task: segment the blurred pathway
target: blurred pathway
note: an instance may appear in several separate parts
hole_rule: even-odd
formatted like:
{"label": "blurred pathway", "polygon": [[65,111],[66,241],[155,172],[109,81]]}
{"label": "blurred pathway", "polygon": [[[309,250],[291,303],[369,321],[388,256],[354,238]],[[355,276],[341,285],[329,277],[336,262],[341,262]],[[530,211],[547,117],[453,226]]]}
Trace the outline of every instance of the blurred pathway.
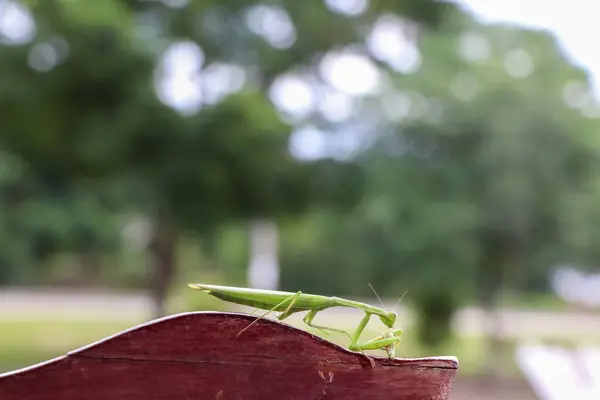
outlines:
{"label": "blurred pathway", "polygon": [[[88,291],[64,292],[45,290],[38,291],[14,289],[0,289],[0,320],[21,320],[44,319],[58,320],[62,319],[101,320],[128,320],[134,323],[151,319],[151,302],[144,293],[118,292],[92,292]],[[510,309],[504,309],[500,313],[502,335],[508,338],[520,338],[539,337],[550,338],[581,337],[599,340],[600,336],[600,312],[567,312],[533,311]],[[477,308],[466,308],[459,311],[454,321],[455,330],[462,335],[480,335],[486,331],[486,314]],[[363,312],[357,310],[342,308],[336,308],[324,311],[317,316],[318,320],[335,319],[351,326],[358,322]],[[414,319],[406,308],[399,308],[398,326],[409,328]],[[299,323],[304,313],[290,317],[289,322],[293,324]],[[248,308],[240,307],[240,311],[249,312]]]}
{"label": "blurred pathway", "polygon": [[143,293],[118,292],[70,291],[39,290],[21,289],[10,289],[0,288],[0,320],[29,320],[33,319],[54,320],[66,319],[99,320],[131,320],[136,321],[149,319],[151,314],[151,300]]}

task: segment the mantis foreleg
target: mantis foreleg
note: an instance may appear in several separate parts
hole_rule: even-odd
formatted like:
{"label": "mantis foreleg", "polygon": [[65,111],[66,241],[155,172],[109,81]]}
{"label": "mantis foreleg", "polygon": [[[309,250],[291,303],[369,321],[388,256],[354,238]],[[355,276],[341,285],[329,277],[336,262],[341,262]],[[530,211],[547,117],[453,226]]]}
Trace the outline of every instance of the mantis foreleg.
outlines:
{"label": "mantis foreleg", "polygon": [[396,329],[391,332],[392,336],[385,336],[383,335],[370,340],[364,343],[357,345],[356,350],[377,350],[385,348],[391,345],[395,347],[400,343],[400,337],[402,333],[402,329]]}
{"label": "mantis foreleg", "polygon": [[357,350],[362,350],[362,348],[358,347],[358,341],[361,335],[369,321],[372,313],[366,312],[365,315],[359,324],[354,334],[351,338],[351,342],[349,348],[349,349],[354,351]]}
{"label": "mantis foreleg", "polygon": [[350,347],[350,350],[356,351],[369,350],[378,350],[383,349],[391,345],[395,345],[399,343],[400,339],[396,337],[392,337],[390,338],[386,338],[374,339],[364,343],[356,345],[355,348]]}

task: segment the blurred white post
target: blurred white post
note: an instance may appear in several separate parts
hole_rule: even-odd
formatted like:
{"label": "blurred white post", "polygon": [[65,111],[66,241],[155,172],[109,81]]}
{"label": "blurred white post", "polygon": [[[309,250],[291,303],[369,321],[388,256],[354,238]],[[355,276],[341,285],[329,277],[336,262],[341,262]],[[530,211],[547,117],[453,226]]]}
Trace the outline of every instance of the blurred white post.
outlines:
{"label": "blurred white post", "polygon": [[277,290],[279,285],[278,235],[277,226],[273,221],[265,220],[256,220],[251,222],[250,227],[250,255],[248,273],[248,284],[253,288],[272,290]]}

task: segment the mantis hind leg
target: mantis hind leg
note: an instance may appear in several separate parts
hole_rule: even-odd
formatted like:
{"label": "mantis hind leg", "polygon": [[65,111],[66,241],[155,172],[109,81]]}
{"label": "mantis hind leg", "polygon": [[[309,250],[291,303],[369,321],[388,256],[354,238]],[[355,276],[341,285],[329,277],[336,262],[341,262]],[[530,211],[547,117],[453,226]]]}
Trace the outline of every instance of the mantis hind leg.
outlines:
{"label": "mantis hind leg", "polygon": [[317,314],[320,310],[312,310],[304,317],[303,322],[310,327],[314,328],[322,332],[323,333],[328,335],[330,331],[342,333],[346,335],[350,338],[352,338],[350,334],[344,330],[317,325],[312,322]]}
{"label": "mantis hind leg", "polygon": [[285,311],[284,311],[276,317],[281,321],[282,320],[283,320],[298,311],[293,309],[293,306],[302,293],[300,291],[295,294],[287,299],[286,299],[275,307],[276,308],[284,304],[286,301],[291,300],[289,305],[288,306]]}
{"label": "mantis hind leg", "polygon": [[258,317],[251,323],[239,332],[236,336],[238,336],[257,322],[264,317],[275,310],[279,307],[284,305],[286,302],[290,301],[290,303],[287,307],[286,310],[277,317],[280,321],[288,317],[295,312],[292,307],[302,293],[300,291],[285,299],[266,312],[262,315]]}

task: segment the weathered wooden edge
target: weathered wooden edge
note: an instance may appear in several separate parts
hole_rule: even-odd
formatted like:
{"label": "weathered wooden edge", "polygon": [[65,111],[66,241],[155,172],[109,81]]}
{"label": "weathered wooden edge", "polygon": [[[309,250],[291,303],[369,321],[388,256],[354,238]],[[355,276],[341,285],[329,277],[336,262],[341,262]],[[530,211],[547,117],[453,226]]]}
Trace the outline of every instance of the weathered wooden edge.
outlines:
{"label": "weathered wooden edge", "polygon": [[[7,372],[0,374],[0,379],[29,372],[36,369],[41,369],[60,362],[70,357],[76,357],[81,353],[100,346],[123,335],[131,333],[145,328],[151,326],[159,325],[168,321],[172,321],[181,318],[205,315],[209,314],[217,316],[243,318],[253,321],[256,317],[248,314],[229,312],[202,311],[200,312],[190,312],[180,313],[153,320],[137,325],[76,349],[58,357],[16,370]],[[369,354],[368,357],[380,364],[386,366],[410,366],[422,368],[453,369],[458,369],[459,365],[458,359],[453,356],[425,357],[419,358],[397,358],[392,360],[382,357],[374,356]],[[292,331],[297,335],[303,335],[323,346],[331,348],[338,352],[353,356],[359,355],[367,357],[361,353],[351,351],[339,345],[311,333],[290,325],[284,322],[265,318],[263,322],[276,325],[281,329]]]}

